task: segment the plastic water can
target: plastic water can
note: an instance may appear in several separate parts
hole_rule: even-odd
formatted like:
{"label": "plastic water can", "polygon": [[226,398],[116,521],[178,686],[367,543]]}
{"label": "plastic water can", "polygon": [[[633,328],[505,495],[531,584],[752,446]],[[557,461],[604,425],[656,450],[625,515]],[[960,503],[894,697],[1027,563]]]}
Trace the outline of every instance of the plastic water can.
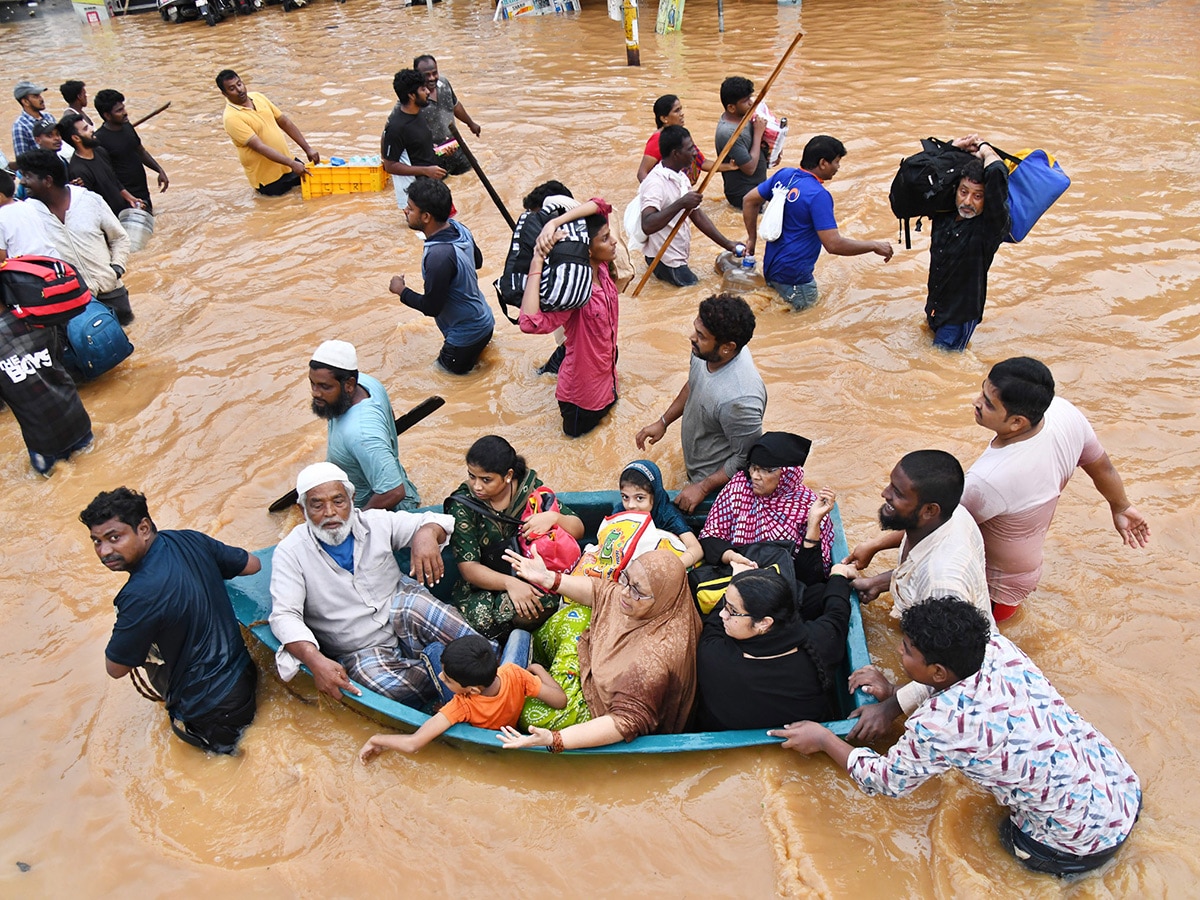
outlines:
{"label": "plastic water can", "polygon": [[726,291],[735,292],[749,291],[765,286],[765,278],[757,271],[754,258],[747,256],[742,258],[740,266],[731,269],[724,273],[722,288]]}
{"label": "plastic water can", "polygon": [[771,169],[777,166],[782,155],[788,132],[788,121],[786,117],[781,117],[779,132],[772,147],[768,164]]}

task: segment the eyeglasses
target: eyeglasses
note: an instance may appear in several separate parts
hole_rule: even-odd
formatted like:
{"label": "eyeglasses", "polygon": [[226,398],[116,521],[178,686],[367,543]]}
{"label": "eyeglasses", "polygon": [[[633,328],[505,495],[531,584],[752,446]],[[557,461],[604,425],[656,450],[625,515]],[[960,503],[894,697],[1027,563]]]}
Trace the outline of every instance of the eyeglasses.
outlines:
{"label": "eyeglasses", "polygon": [[773,475],[779,471],[781,467],[767,467],[754,464],[750,464],[748,467],[750,474],[758,474]]}
{"label": "eyeglasses", "polygon": [[752,615],[746,612],[735,612],[729,604],[726,600],[722,611],[730,618],[735,618],[744,617],[753,618]]}
{"label": "eyeglasses", "polygon": [[643,592],[630,581],[624,569],[618,576],[618,584],[629,591],[633,595],[635,599],[642,600],[652,599],[652,595]]}

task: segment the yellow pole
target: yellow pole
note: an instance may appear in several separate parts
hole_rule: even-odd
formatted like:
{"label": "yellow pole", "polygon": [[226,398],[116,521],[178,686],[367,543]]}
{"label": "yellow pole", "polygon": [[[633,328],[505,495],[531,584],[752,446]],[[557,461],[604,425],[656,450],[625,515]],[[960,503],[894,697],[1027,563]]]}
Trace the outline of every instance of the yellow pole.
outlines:
{"label": "yellow pole", "polygon": [[638,9],[637,0],[624,0],[624,20],[627,54],[627,66],[640,66],[640,55],[638,29]]}

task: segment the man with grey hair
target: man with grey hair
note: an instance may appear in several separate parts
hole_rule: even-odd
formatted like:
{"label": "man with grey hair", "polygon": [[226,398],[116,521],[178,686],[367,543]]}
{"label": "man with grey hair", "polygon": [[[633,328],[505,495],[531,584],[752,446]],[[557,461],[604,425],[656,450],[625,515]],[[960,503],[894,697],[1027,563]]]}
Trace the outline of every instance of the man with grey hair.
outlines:
{"label": "man with grey hair", "polygon": [[384,386],[375,378],[359,371],[356,348],[347,341],[327,340],[318,347],[309,361],[309,376],[313,414],[328,421],[327,460],[343,469],[355,487],[353,493],[354,505],[359,508],[415,511],[420,505],[417,490],[398,458],[399,451],[393,407]]}
{"label": "man with grey hair", "polygon": [[[475,633],[455,608],[436,600],[424,586],[435,585],[445,572],[441,553],[455,525],[452,516],[432,512],[416,513],[355,509],[352,503],[354,488],[344,470],[326,461],[303,469],[295,484],[306,521],[292,530],[276,547],[272,561],[270,627],[282,645],[275,657],[281,678],[291,680],[302,662],[313,674],[318,690],[337,700],[343,690],[358,697],[362,693],[353,681],[417,709],[441,694],[430,660],[439,658],[442,645]],[[402,573],[393,553],[409,547],[412,561],[408,575]]]}

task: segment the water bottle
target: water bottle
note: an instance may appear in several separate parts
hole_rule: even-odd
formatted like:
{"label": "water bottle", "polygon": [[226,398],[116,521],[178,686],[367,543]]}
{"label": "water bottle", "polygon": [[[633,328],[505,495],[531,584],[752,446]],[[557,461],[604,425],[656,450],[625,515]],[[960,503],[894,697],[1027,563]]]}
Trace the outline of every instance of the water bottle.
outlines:
{"label": "water bottle", "polygon": [[744,245],[740,243],[736,245],[734,250],[726,251],[721,252],[716,258],[714,266],[716,273],[723,276],[727,273],[740,267],[743,254],[745,249]]}
{"label": "water bottle", "polygon": [[772,149],[769,160],[769,167],[773,168],[778,165],[782,155],[788,131],[788,121],[786,117],[781,117],[779,131]]}
{"label": "water bottle", "polygon": [[754,257],[743,256],[739,267],[731,269],[724,274],[722,286],[724,291],[737,292],[742,292],[764,287],[765,279],[756,269]]}

